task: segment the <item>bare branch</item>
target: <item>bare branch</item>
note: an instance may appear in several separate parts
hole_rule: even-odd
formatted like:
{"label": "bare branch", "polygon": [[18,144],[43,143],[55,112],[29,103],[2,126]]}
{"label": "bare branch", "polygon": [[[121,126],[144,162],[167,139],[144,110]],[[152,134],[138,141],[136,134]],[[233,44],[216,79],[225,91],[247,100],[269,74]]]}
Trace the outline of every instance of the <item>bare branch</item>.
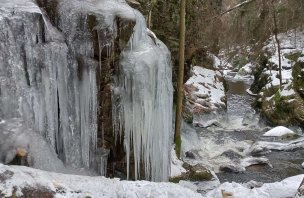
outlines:
{"label": "bare branch", "polygon": [[234,6],[233,7],[228,9],[225,11],[221,13],[220,12],[220,16],[221,16],[234,10],[250,3],[256,0],[247,0],[243,2]]}

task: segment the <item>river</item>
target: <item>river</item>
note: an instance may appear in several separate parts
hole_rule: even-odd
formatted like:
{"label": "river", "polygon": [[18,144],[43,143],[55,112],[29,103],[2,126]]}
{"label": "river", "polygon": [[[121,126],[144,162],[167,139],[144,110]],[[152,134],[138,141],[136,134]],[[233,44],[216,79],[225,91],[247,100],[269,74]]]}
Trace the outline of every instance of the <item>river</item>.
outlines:
{"label": "river", "polygon": [[[225,78],[229,86],[227,94],[227,111],[226,115],[220,122],[222,126],[221,128],[213,126],[206,129],[198,128],[195,129],[198,133],[201,140],[204,145],[201,150],[196,152],[200,157],[204,164],[210,167],[216,172],[218,177],[221,182],[226,182],[224,181],[243,183],[252,180],[260,182],[274,182],[282,180],[288,177],[304,173],[304,169],[300,166],[304,159],[304,149],[297,149],[289,152],[285,151],[272,151],[263,155],[269,160],[270,164],[259,164],[246,167],[246,171],[241,171],[237,173],[233,172],[225,172],[219,171],[219,167],[224,164],[240,164],[244,158],[251,157],[264,157],[260,155],[254,156],[248,155],[248,150],[252,145],[258,141],[279,142],[287,142],[291,140],[282,140],[278,138],[266,138],[261,135],[271,128],[265,122],[261,121],[259,114],[255,112],[251,105],[255,98],[251,96],[246,92],[253,80],[249,78],[238,79],[234,77],[234,73],[231,73]],[[292,130],[297,130],[296,128]]]}

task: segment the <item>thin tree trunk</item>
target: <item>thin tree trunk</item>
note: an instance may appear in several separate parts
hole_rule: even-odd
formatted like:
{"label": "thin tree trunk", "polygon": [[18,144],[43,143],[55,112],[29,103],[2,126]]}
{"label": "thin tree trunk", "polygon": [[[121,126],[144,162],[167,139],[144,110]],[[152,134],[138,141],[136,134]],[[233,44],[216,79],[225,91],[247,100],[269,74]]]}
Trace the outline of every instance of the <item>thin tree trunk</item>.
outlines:
{"label": "thin tree trunk", "polygon": [[152,16],[152,5],[149,11],[148,18],[148,28],[151,29],[152,24],[151,26]]}
{"label": "thin tree trunk", "polygon": [[278,54],[279,66],[279,73],[280,87],[280,91],[282,88],[282,74],[281,57],[281,51],[280,42],[278,38],[278,33],[277,20],[276,11],[274,5],[273,6],[273,14],[274,28],[273,32],[277,45]]}
{"label": "thin tree trunk", "polygon": [[185,38],[185,26],[186,6],[186,0],[181,0],[180,3],[180,35],[179,42],[180,40],[179,47],[179,64],[178,73],[177,98],[176,111],[175,132],[174,139],[176,148],[175,146],[176,153],[178,158],[180,158],[181,148],[181,134],[182,116],[184,89],[183,90],[184,84],[184,66]]}

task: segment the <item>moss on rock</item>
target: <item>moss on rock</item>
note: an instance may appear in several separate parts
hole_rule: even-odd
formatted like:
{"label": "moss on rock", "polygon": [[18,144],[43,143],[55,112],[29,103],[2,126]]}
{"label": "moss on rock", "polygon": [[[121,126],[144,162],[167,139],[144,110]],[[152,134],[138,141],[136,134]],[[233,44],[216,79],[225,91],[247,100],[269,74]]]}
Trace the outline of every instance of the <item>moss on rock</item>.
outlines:
{"label": "moss on rock", "polygon": [[170,178],[170,180],[168,181],[175,183],[179,183],[180,180],[197,181],[208,181],[212,179],[214,177],[210,170],[209,170],[202,165],[198,164],[194,165],[193,166],[187,163],[184,163],[183,166],[187,171],[186,173],[182,173],[181,175]]}

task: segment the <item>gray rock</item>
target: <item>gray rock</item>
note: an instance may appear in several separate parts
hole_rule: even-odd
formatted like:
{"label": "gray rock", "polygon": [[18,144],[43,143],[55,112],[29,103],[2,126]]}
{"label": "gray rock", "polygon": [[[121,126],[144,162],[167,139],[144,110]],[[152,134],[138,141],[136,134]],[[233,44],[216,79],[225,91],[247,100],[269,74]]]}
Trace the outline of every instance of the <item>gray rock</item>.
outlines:
{"label": "gray rock", "polygon": [[219,168],[220,171],[225,172],[236,173],[245,172],[245,168],[237,165],[235,164],[223,164],[225,165],[221,165]]}

